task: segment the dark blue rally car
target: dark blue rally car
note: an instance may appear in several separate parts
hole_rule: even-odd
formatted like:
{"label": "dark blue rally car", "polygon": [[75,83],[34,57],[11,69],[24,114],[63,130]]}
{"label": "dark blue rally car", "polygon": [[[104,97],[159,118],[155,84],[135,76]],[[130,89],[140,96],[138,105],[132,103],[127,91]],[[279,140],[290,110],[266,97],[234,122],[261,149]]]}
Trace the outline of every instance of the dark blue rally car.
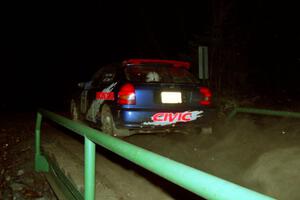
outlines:
{"label": "dark blue rally car", "polygon": [[85,120],[89,121],[104,132],[116,136],[126,136],[137,133],[149,133],[176,130],[200,130],[208,132],[212,131],[211,127],[215,112],[215,110],[212,105],[212,93],[208,88],[201,85],[198,79],[191,74],[188,70],[190,66],[188,62],[169,60],[139,59],[129,59],[117,65],[110,65],[101,68],[97,71],[89,82],[78,83],[80,90],[77,94],[71,101],[71,115],[73,120]]}

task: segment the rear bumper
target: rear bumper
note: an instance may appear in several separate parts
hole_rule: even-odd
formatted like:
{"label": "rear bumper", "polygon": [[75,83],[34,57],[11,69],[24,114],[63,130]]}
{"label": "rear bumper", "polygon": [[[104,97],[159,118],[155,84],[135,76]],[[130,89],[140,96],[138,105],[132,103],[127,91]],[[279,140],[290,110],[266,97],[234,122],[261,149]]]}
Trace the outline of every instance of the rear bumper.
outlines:
{"label": "rear bumper", "polygon": [[128,129],[133,130],[141,129],[145,131],[149,131],[171,129],[191,128],[200,127],[204,127],[211,126],[216,118],[216,110],[213,108],[196,108],[198,109],[184,110],[171,110],[156,111],[150,110],[146,111],[143,109],[128,109],[116,110],[113,112],[116,128],[124,128]]}

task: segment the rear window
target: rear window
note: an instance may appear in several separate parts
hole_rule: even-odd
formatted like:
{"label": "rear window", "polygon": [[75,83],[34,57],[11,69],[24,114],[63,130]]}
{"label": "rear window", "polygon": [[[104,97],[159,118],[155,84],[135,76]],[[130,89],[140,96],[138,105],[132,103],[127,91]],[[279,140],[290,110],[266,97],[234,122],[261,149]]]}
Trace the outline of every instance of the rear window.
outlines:
{"label": "rear window", "polygon": [[164,83],[198,83],[198,79],[195,78],[190,72],[183,68],[168,67],[154,66],[130,66],[125,69],[126,76],[129,81],[143,83],[153,82]]}

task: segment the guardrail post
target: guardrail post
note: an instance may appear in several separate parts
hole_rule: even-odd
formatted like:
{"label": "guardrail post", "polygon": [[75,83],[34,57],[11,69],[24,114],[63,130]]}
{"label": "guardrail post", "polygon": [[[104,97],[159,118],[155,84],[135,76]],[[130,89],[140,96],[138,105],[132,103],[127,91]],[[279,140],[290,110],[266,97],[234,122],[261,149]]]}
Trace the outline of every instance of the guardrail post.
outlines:
{"label": "guardrail post", "polygon": [[84,158],[84,163],[85,161],[84,168],[84,199],[87,200],[94,200],[95,198],[95,143],[92,141],[86,136],[85,135]]}
{"label": "guardrail post", "polygon": [[42,117],[41,113],[38,112],[37,114],[35,130],[35,170],[39,172],[48,172],[49,170],[49,166],[47,161],[45,157],[41,155],[40,146],[40,131],[41,127]]}

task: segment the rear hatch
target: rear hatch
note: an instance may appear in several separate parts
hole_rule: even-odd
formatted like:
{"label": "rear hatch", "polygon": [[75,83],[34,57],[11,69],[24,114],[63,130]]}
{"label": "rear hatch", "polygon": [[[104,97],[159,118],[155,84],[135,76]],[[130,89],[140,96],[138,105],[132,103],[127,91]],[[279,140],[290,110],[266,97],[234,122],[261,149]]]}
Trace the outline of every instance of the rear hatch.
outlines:
{"label": "rear hatch", "polygon": [[190,109],[194,107],[200,107],[199,102],[201,98],[201,93],[200,95],[199,88],[200,88],[199,84],[190,84],[168,83],[135,83],[136,97],[136,103],[135,108],[141,108],[152,110],[175,110]]}
{"label": "rear hatch", "polygon": [[[211,95],[209,89],[207,93],[207,88],[201,87],[199,81],[187,70],[181,67],[174,67],[158,65],[160,66],[152,65],[140,65],[128,66],[125,70],[126,77],[130,86],[126,85],[125,90],[124,97],[129,98],[133,97],[130,104],[122,106],[123,111],[130,110],[130,114],[124,112],[124,117],[125,123],[134,123],[146,125],[167,125],[171,122],[163,123],[159,122],[154,124],[151,120],[156,117],[158,121],[164,121],[168,119],[174,119],[174,124],[176,120],[179,121],[187,120],[193,118],[193,120],[201,116],[210,103],[210,99]],[[129,94],[134,90],[134,95]]]}
{"label": "rear hatch", "polygon": [[136,101],[135,108],[156,109],[172,109],[176,110],[186,108],[199,107],[200,103],[200,100],[204,98],[205,93],[201,92],[199,80],[194,77],[189,71],[182,67],[175,67],[171,66],[159,65],[149,64],[151,65],[140,65],[128,66],[125,70],[126,75],[128,80],[134,85],[136,93]]}

